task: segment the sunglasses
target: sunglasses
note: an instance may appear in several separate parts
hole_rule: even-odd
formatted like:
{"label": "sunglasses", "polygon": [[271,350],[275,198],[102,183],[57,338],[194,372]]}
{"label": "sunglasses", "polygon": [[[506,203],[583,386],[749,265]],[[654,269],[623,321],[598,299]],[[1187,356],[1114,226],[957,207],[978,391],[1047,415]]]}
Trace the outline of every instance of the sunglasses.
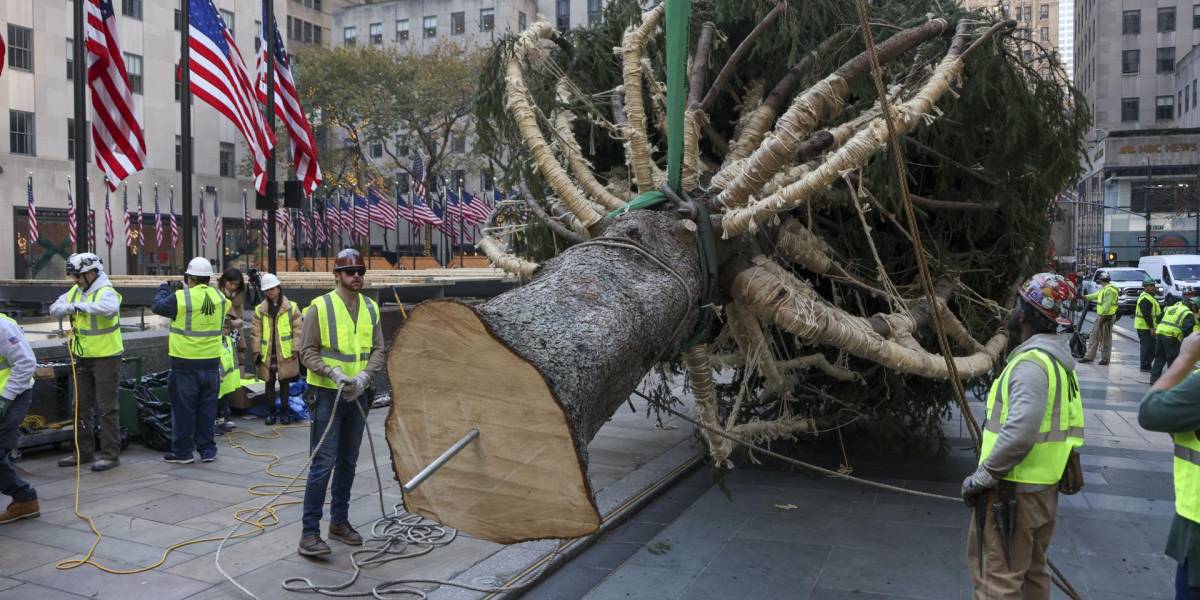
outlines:
{"label": "sunglasses", "polygon": [[338,271],[350,276],[354,276],[363,277],[366,272],[366,268],[349,268]]}

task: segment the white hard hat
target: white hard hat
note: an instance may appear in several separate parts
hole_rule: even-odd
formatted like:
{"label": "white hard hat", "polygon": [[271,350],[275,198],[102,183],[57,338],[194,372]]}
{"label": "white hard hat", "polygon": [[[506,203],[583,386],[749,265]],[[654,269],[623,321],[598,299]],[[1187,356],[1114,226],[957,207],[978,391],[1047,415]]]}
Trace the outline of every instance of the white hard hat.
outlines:
{"label": "white hard hat", "polygon": [[271,273],[264,273],[260,280],[260,290],[264,292],[266,291],[280,286],[280,281],[277,276]]}
{"label": "white hard hat", "polygon": [[185,274],[192,276],[204,278],[211,278],[213,275],[213,270],[211,262],[206,257],[194,257],[188,264]]}
{"label": "white hard hat", "polygon": [[93,253],[87,252],[82,253],[73,254],[67,259],[66,270],[67,274],[72,276],[82,274],[91,271],[103,271],[101,259]]}

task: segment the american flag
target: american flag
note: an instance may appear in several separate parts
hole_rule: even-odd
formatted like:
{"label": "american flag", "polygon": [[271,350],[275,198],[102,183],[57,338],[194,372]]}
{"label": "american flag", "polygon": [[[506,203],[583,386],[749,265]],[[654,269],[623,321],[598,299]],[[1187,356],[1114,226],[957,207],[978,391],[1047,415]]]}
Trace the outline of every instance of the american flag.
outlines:
{"label": "american flag", "polygon": [[[312,214],[317,245],[323,246],[327,244],[328,235],[326,231],[326,220],[322,216],[320,210],[322,204],[314,200],[312,207]],[[326,199],[324,205],[328,210],[328,200]]]}
{"label": "american flag", "polygon": [[456,192],[447,190],[446,197],[447,197],[445,211],[449,216],[458,219],[463,219],[463,211],[459,201],[459,197]]}
{"label": "american flag", "polygon": [[163,239],[162,216],[160,211],[159,194],[158,184],[156,182],[154,189],[155,230],[156,248],[162,249]]}
{"label": "american flag", "polygon": [[327,197],[325,201],[325,214],[328,242],[331,247],[339,243],[340,233],[340,219],[339,212],[333,201]]}
{"label": "american flag", "polygon": [[130,249],[133,245],[133,240],[128,203],[128,185],[127,182],[123,190],[123,224],[125,232],[125,239],[126,247]]}
{"label": "american flag", "polygon": [[486,202],[483,197],[475,194],[467,193],[465,197],[467,201],[464,211],[467,222],[474,224],[481,224],[486,222],[491,215],[492,209]]}
{"label": "american flag", "polygon": [[420,225],[420,221],[418,221],[412,207],[405,199],[403,195],[397,194],[396,202],[399,209],[399,214],[400,218],[413,225]]}
{"label": "american flag", "polygon": [[202,187],[199,194],[199,228],[201,255],[206,254],[207,240],[207,220],[204,202],[205,196],[205,192]]}
{"label": "american flag", "polygon": [[172,249],[178,249],[180,237],[174,210],[174,187],[172,183],[169,193],[170,228],[172,237]]}
{"label": "american flag", "polygon": [[348,234],[353,235],[355,229],[354,222],[354,218],[347,200],[343,197],[341,198],[339,203],[340,209],[341,225],[340,229],[343,234]]}
{"label": "american flag", "polygon": [[110,251],[114,240],[114,228],[110,202],[110,193],[109,186],[106,185],[105,194],[105,237],[106,245]]}
{"label": "american flag", "polygon": [[368,196],[370,204],[370,221],[377,224],[385,230],[395,230],[397,227],[396,223],[398,216],[396,206],[390,202],[376,189],[372,188],[368,188]]}
{"label": "american flag", "polygon": [[89,249],[93,251],[99,250],[96,246],[95,231],[96,231],[95,216],[95,209],[89,209],[88,232]]}
{"label": "american flag", "polygon": [[214,249],[219,261],[223,254],[223,247],[224,243],[223,234],[223,223],[220,214],[219,206],[220,202],[218,196],[214,193],[213,203],[214,225]]}
{"label": "american flag", "polygon": [[29,242],[31,246],[39,240],[40,236],[37,223],[36,208],[34,201],[32,179],[32,175],[29,175],[27,181],[27,203],[29,230]]}
{"label": "american flag", "polygon": [[189,87],[193,94],[227,117],[242,133],[253,158],[256,190],[263,195],[266,191],[265,163],[267,154],[275,144],[274,133],[268,128],[256,100],[246,66],[231,34],[211,0],[188,0],[190,11],[188,42],[190,61],[190,74]]}
{"label": "american flag", "polygon": [[76,215],[71,189],[71,180],[69,176],[67,179],[67,225],[70,244],[73,248],[77,248]]}
{"label": "american flag", "polygon": [[437,226],[441,226],[443,222],[420,197],[413,196],[411,211],[417,223]]}
{"label": "american flag", "polygon": [[140,182],[138,187],[137,202],[138,200],[137,208],[136,225],[138,234],[137,241],[139,248],[144,247],[143,207],[142,185]]}
{"label": "american flag", "polygon": [[243,194],[242,194],[244,218],[243,225],[243,235],[247,244],[248,244],[252,222],[248,211],[247,190],[243,189]]}
{"label": "american flag", "polygon": [[123,54],[117,37],[117,21],[111,0],[87,0],[86,12],[85,39],[88,84],[91,90],[92,106],[91,133],[97,167],[106,174],[109,188],[115,190],[118,183],[130,175],[143,169],[146,156],[146,148],[140,119],[129,82]]}
{"label": "american flag", "polygon": [[310,196],[323,180],[318,161],[317,144],[309,123],[300,103],[290,68],[290,60],[279,32],[274,17],[266,15],[266,6],[264,2],[263,7],[263,28],[260,34],[260,48],[256,63],[257,79],[256,89],[258,101],[265,105],[267,98],[266,75],[267,67],[268,35],[273,35],[275,42],[274,81],[275,93],[275,113],[284,123],[288,131],[293,162],[297,175],[303,180],[306,196]]}
{"label": "american flag", "polygon": [[276,211],[277,225],[279,232],[283,237],[286,242],[288,240],[289,234],[294,244],[295,235],[292,231],[292,222],[290,213],[290,209],[284,208]]}
{"label": "american flag", "polygon": [[313,246],[312,240],[313,242],[311,223],[309,218],[304,209],[299,209],[297,217],[300,222],[300,227],[303,238],[303,243],[305,247],[312,248]]}
{"label": "american flag", "polygon": [[268,223],[269,219],[267,211],[260,211],[261,227],[261,233],[260,242],[264,247],[268,244],[269,232],[269,225]]}
{"label": "american flag", "polygon": [[367,237],[369,234],[370,223],[369,216],[369,211],[366,198],[355,194],[353,195],[354,209],[354,224],[355,234],[361,237]]}
{"label": "american flag", "polygon": [[424,166],[419,154],[416,154],[413,159],[411,172],[412,174],[412,191],[415,198],[425,198],[427,190],[424,184]]}

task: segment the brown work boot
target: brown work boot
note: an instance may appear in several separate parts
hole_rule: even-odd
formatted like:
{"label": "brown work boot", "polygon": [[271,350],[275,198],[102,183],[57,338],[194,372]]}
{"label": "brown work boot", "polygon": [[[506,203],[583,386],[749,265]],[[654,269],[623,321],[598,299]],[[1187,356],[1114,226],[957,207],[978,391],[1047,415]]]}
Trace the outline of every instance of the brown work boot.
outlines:
{"label": "brown work boot", "polygon": [[35,518],[40,516],[39,502],[35,499],[26,501],[15,501],[9,504],[6,510],[0,514],[0,524],[6,524],[25,519]]}
{"label": "brown work boot", "polygon": [[363,537],[348,523],[332,524],[329,527],[329,537],[350,546],[361,546],[363,543]]}
{"label": "brown work boot", "polygon": [[307,535],[302,537],[298,547],[298,553],[303,556],[307,556],[312,557],[328,555],[332,553],[331,549],[318,535]]}

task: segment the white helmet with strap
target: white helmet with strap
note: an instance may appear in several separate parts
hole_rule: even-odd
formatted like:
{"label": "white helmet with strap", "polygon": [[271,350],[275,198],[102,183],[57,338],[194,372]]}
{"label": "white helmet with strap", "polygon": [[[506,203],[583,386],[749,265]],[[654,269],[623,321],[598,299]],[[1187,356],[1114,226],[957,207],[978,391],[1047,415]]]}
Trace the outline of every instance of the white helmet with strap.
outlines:
{"label": "white helmet with strap", "polygon": [[211,262],[206,257],[195,257],[189,262],[185,271],[186,275],[203,278],[211,278],[213,275],[213,270]]}
{"label": "white helmet with strap", "polygon": [[264,292],[274,288],[279,287],[281,283],[277,276],[271,273],[264,273],[260,280],[260,290]]}
{"label": "white helmet with strap", "polygon": [[71,255],[67,260],[66,265],[66,273],[71,276],[80,275],[90,271],[103,272],[102,261],[95,253],[85,252]]}

